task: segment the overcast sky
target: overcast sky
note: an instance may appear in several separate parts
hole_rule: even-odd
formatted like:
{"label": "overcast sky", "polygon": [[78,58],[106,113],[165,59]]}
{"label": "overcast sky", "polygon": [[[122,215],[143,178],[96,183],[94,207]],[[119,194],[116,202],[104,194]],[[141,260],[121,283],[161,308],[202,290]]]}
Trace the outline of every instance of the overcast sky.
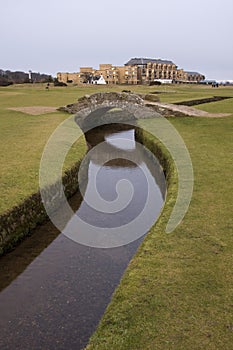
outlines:
{"label": "overcast sky", "polygon": [[111,63],[115,65],[123,65],[132,57],[144,57],[169,59],[185,70],[198,71],[210,79],[233,79],[233,0],[149,0],[145,1],[129,0],[120,0],[116,1],[106,0],[81,1],[75,0],[0,0],[1,8],[0,31],[0,69],[32,71],[54,75],[60,71],[78,72],[80,66],[91,66],[98,68],[98,63]]}

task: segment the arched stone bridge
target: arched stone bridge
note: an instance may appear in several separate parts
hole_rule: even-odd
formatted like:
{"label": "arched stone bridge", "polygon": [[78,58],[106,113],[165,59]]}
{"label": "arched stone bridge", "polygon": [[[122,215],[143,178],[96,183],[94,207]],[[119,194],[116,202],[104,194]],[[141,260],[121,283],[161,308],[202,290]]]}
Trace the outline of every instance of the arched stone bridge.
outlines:
{"label": "arched stone bridge", "polygon": [[[153,94],[143,95],[144,94],[139,95],[132,93],[108,92],[104,93],[102,92],[84,96],[77,101],[77,103],[71,104],[64,107],[60,107],[59,110],[69,112],[67,113],[76,114],[75,120],[83,130],[83,126],[91,122],[95,124],[100,120],[102,125],[105,119],[108,123],[115,121],[110,118],[117,120],[117,122],[121,122],[133,120],[158,117],[159,116],[169,117],[174,116],[210,117],[226,117],[230,115],[222,113],[213,114],[182,105],[164,103],[160,103]],[[114,113],[108,113],[113,108],[118,109],[118,114],[115,109]]]}
{"label": "arched stone bridge", "polygon": [[109,123],[130,121],[139,119],[152,118],[160,116],[153,108],[146,106],[143,98],[137,94],[129,93],[108,92],[104,93],[96,93],[91,95],[87,95],[81,98],[75,103],[58,109],[75,115],[75,119],[78,125],[83,129],[90,128],[94,124],[95,126],[102,125],[105,119]]}

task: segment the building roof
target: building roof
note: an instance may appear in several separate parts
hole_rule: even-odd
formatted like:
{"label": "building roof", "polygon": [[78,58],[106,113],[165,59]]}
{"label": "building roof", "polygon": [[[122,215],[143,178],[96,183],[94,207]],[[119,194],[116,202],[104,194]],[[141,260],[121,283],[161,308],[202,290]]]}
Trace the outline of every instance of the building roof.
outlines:
{"label": "building roof", "polygon": [[189,75],[202,75],[202,74],[198,72],[186,71],[184,72],[187,73]]}
{"label": "building roof", "polygon": [[142,65],[148,64],[149,63],[166,64],[175,64],[172,61],[160,59],[146,58],[131,58],[126,64],[125,62],[125,66]]}

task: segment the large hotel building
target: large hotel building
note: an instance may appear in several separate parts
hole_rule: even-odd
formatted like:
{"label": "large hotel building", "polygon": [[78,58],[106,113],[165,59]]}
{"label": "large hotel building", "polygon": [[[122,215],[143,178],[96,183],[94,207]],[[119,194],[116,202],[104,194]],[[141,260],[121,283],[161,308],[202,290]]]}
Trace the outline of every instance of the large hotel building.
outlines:
{"label": "large hotel building", "polygon": [[180,69],[171,61],[159,59],[139,58],[132,58],[123,66],[114,66],[111,64],[100,64],[98,70],[96,70],[91,67],[81,67],[80,72],[74,73],[57,73],[57,78],[59,82],[67,83],[71,83],[79,85],[86,84],[126,84],[130,85],[139,84],[151,84],[157,81],[163,82],[186,83],[197,83],[205,79],[204,75],[197,72],[188,72]]}

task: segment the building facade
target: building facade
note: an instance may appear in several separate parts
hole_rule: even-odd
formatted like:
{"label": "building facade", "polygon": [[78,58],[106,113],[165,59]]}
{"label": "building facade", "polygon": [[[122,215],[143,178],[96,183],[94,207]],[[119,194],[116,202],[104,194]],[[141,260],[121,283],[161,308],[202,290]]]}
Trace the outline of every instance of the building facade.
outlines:
{"label": "building facade", "polygon": [[196,82],[200,83],[198,82],[205,80],[205,76],[197,72],[191,72],[187,71],[189,72],[184,72],[186,73],[186,77],[187,81],[192,82]]}
{"label": "building facade", "polygon": [[163,60],[159,59],[137,58],[133,58],[124,65],[127,67],[137,67],[137,78],[138,84],[148,84],[159,79],[168,79],[175,80],[177,77],[176,73],[177,71],[177,66],[171,61]]}
{"label": "building facade", "polygon": [[114,66],[111,64],[100,64],[98,69],[96,70],[91,67],[81,67],[79,72],[75,73],[57,73],[57,78],[59,82],[67,83],[71,83],[79,85],[88,84],[93,84],[98,78],[102,77],[105,82],[112,85],[117,84],[135,85],[140,84],[150,84],[157,81],[170,81],[176,83],[197,83],[205,79],[204,75],[197,72],[187,72],[182,69],[178,69],[175,63],[167,60],[146,58],[132,58],[123,66]]}

